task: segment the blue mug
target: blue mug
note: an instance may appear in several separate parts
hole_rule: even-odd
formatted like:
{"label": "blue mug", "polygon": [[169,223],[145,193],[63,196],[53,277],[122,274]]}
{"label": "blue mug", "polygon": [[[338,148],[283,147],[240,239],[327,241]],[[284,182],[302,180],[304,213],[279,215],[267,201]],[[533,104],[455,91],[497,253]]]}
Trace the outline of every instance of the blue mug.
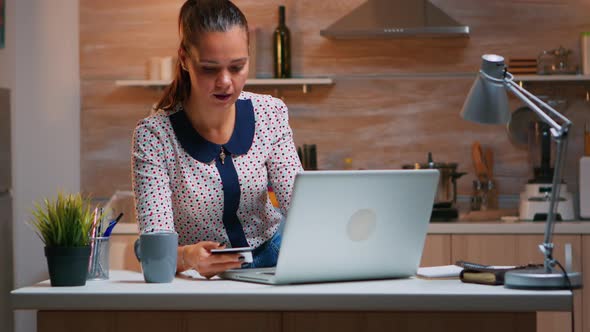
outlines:
{"label": "blue mug", "polygon": [[144,233],[135,241],[134,248],[135,254],[138,260],[141,264],[144,280],[148,283],[170,283],[174,278],[176,273],[177,261],[178,233],[166,231],[167,232],[160,232]]}

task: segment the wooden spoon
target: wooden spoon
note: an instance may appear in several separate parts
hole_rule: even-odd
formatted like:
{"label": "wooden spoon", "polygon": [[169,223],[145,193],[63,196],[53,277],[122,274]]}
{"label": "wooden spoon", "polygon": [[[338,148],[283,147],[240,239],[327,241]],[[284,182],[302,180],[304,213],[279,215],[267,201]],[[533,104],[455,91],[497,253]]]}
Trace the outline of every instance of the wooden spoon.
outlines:
{"label": "wooden spoon", "polygon": [[472,145],[472,158],[474,165],[476,175],[479,181],[483,182],[487,181],[488,175],[488,170],[485,162],[480,143],[476,140]]}

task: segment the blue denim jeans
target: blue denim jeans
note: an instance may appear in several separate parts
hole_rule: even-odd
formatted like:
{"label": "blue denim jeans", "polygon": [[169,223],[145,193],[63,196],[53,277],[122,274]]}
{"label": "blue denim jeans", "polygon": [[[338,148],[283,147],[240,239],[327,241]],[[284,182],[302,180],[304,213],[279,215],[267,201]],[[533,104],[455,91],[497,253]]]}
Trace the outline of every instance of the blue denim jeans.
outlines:
{"label": "blue denim jeans", "polygon": [[253,262],[243,264],[242,268],[254,268],[271,267],[276,266],[282,239],[282,223],[271,239],[270,239],[264,243],[259,247],[253,250]]}

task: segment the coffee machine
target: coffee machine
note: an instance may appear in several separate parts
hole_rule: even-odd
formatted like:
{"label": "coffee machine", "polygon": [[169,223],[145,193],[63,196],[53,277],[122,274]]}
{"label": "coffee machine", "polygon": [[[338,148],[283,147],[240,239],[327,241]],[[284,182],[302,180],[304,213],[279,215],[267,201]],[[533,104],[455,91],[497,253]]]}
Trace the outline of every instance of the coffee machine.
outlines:
{"label": "coffee machine", "polygon": [[[553,174],[554,170],[551,166],[551,141],[550,126],[543,122],[536,121],[530,122],[528,143],[530,156],[533,167],[533,177],[525,186],[524,191],[520,194],[519,217],[521,220],[534,221],[545,221],[549,210],[552,187]],[[567,185],[562,181],[556,215],[556,220],[574,220],[573,195],[567,189]]]}

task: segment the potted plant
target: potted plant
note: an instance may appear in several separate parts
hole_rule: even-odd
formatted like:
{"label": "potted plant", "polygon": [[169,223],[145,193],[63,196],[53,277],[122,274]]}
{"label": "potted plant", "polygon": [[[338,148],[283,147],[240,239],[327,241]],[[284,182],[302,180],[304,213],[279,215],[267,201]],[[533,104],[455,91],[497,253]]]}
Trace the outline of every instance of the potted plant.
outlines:
{"label": "potted plant", "polygon": [[33,217],[31,223],[38,235],[44,243],[50,279],[52,286],[81,286],[85,285],[87,277],[90,252],[90,232],[93,225],[93,213],[88,200],[83,198],[79,193],[74,195],[66,195],[59,193],[56,199],[52,200],[45,199],[43,204],[35,203],[35,207],[32,213]]}

